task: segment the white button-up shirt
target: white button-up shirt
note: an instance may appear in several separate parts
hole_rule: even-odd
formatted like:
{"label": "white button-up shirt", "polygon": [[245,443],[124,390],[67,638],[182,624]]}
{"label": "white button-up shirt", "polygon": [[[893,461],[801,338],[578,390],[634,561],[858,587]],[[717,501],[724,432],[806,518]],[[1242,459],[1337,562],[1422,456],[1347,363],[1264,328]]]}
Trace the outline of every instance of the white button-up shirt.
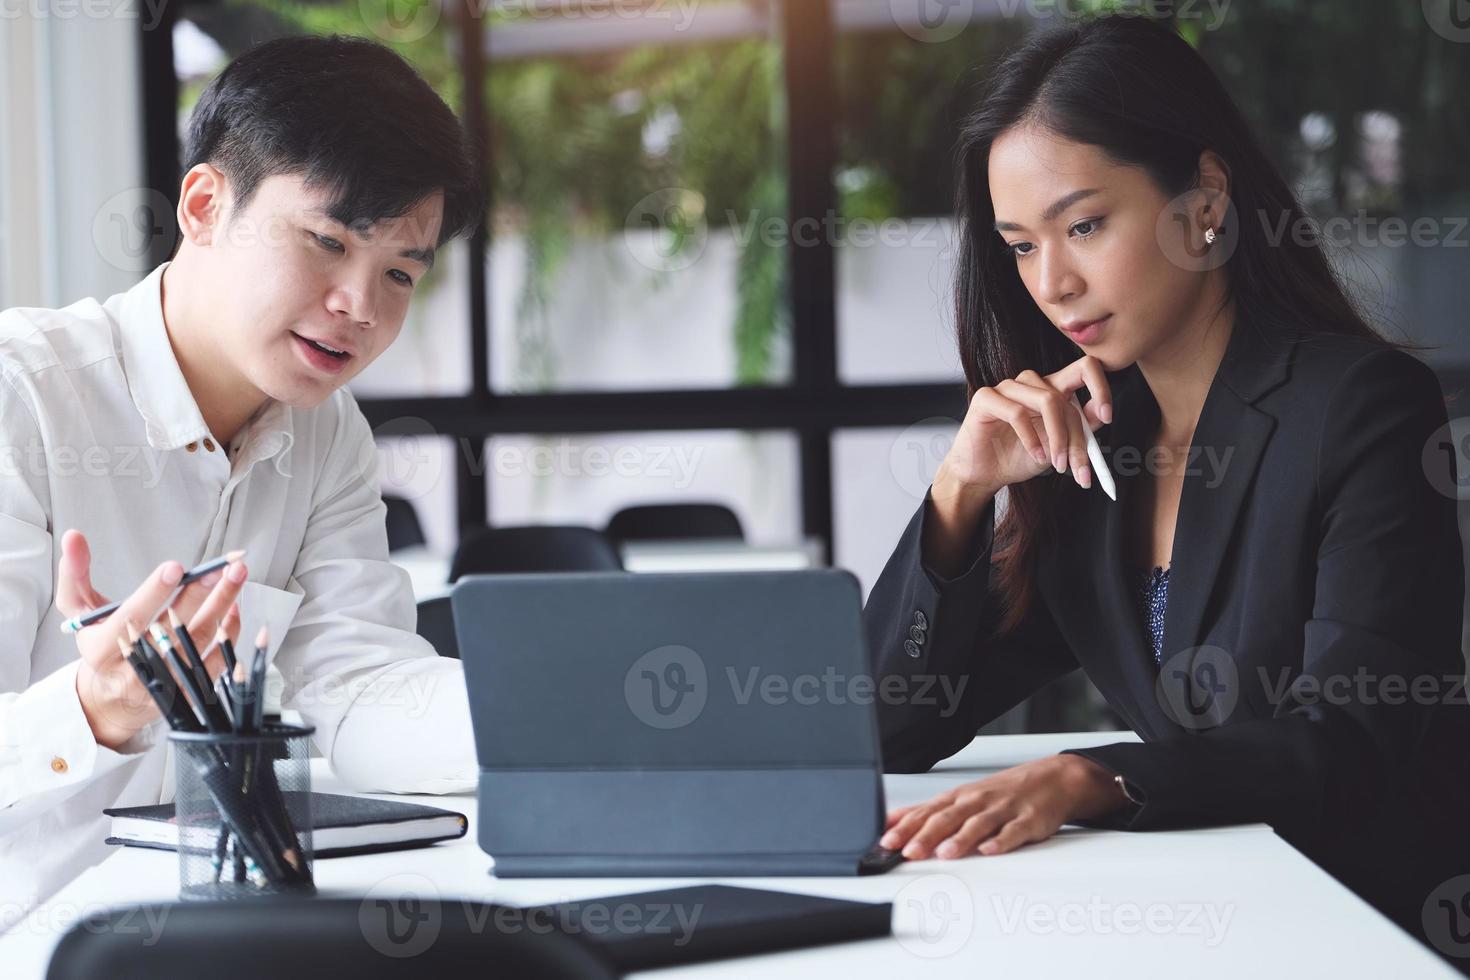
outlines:
{"label": "white button-up shirt", "polygon": [[93,586],[115,600],[128,596],[162,561],[177,560],[187,567],[234,549],[245,549],[249,576],[240,598],[243,649],[266,624],[272,632],[273,701],[315,727],[314,744],[343,778],[363,790],[442,793],[472,788],[477,770],[461,663],[440,657],[414,630],[416,609],[407,574],[389,562],[373,435],[352,396],[344,389],[309,411],[269,401],[228,447],[216,445],[181,372],[164,325],[161,297],[162,264],[134,288],[99,303],[91,298],[59,310],[15,309],[0,312],[0,928],[109,852],[106,808],[163,803],[173,799],[173,754],[161,719],[116,751],[97,745],[75,693],[79,653],[53,601],[62,532],[75,527],[90,541]]}

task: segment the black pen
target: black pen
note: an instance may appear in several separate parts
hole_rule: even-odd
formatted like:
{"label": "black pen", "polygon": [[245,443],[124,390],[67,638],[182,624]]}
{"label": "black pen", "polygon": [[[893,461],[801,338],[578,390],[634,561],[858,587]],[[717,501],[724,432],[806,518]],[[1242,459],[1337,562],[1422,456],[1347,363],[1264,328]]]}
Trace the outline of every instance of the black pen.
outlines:
{"label": "black pen", "polygon": [[269,641],[268,628],[263,626],[258,633],[255,652],[251,667],[251,688],[255,698],[254,702],[251,727],[253,732],[259,733],[263,724],[263,718],[265,694],[265,679]]}
{"label": "black pen", "polygon": [[[193,582],[225,567],[229,564],[244,557],[246,551],[236,550],[199,565],[187,571],[175,588],[175,593]],[[121,602],[113,602],[83,615],[66,620],[60,626],[62,633],[73,633],[104,620],[120,607]]]}

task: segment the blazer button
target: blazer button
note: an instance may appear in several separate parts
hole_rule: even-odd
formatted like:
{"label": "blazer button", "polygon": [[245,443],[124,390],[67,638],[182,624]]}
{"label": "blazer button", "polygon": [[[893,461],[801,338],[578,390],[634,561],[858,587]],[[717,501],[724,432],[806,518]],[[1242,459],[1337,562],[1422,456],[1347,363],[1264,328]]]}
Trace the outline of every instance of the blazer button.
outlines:
{"label": "blazer button", "polygon": [[926,631],[916,625],[910,628],[910,636],[913,642],[921,645],[925,642],[926,636]]}
{"label": "blazer button", "polygon": [[928,626],[928,619],[922,611],[916,610],[914,613],[914,623],[920,630],[927,630]]}
{"label": "blazer button", "polygon": [[904,649],[908,656],[912,658],[919,658],[921,654],[920,646],[911,639],[904,642]]}
{"label": "blazer button", "polygon": [[68,764],[64,758],[58,756],[52,759],[50,765],[52,770],[59,774],[68,772]]}

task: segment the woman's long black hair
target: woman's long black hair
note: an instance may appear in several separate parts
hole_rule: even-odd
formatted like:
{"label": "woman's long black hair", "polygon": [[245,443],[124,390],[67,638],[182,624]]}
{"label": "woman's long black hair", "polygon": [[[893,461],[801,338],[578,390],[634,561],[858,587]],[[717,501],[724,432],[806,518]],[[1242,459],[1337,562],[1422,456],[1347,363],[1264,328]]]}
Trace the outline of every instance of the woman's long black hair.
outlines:
{"label": "woman's long black hair", "polygon": [[[1229,194],[1239,226],[1225,269],[1226,304],[1233,300],[1239,317],[1264,329],[1296,324],[1310,331],[1357,335],[1395,347],[1368,325],[1349,299],[1314,235],[1285,234],[1276,242],[1266,234],[1273,228],[1313,228],[1287,183],[1267,156],[1216,75],[1198,53],[1167,25],[1136,16],[1103,16],[1036,31],[1008,53],[989,77],[979,105],[963,122],[956,150],[956,206],[961,232],[955,297],[958,346],[970,394],[1032,368],[1045,376],[1076,360],[1082,352],[1045,317],[1021,281],[1013,255],[994,228],[995,215],[988,185],[988,158],[993,141],[1017,124],[1035,124],[1064,139],[1096,147],[1115,162],[1142,168],[1170,200],[1197,185],[1200,154],[1208,148],[1223,158],[1230,177]],[[1009,504],[996,532],[994,556],[1005,613],[998,628],[1005,632],[1018,624],[1031,604],[1036,549],[1065,474],[1052,473],[1009,487]]]}

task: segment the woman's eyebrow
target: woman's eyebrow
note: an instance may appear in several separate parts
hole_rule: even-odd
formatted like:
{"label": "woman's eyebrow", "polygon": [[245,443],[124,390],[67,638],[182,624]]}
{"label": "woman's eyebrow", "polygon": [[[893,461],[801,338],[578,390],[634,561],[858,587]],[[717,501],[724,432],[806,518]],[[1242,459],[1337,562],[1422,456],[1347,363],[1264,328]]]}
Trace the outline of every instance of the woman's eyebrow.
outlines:
{"label": "woman's eyebrow", "polygon": [[[1056,201],[1042,212],[1041,219],[1044,224],[1051,221],[1073,204],[1080,200],[1100,192],[1101,188],[1086,188],[1071,192]],[[1012,222],[996,220],[994,228],[999,231],[1017,231],[1024,230],[1023,226]]]}

